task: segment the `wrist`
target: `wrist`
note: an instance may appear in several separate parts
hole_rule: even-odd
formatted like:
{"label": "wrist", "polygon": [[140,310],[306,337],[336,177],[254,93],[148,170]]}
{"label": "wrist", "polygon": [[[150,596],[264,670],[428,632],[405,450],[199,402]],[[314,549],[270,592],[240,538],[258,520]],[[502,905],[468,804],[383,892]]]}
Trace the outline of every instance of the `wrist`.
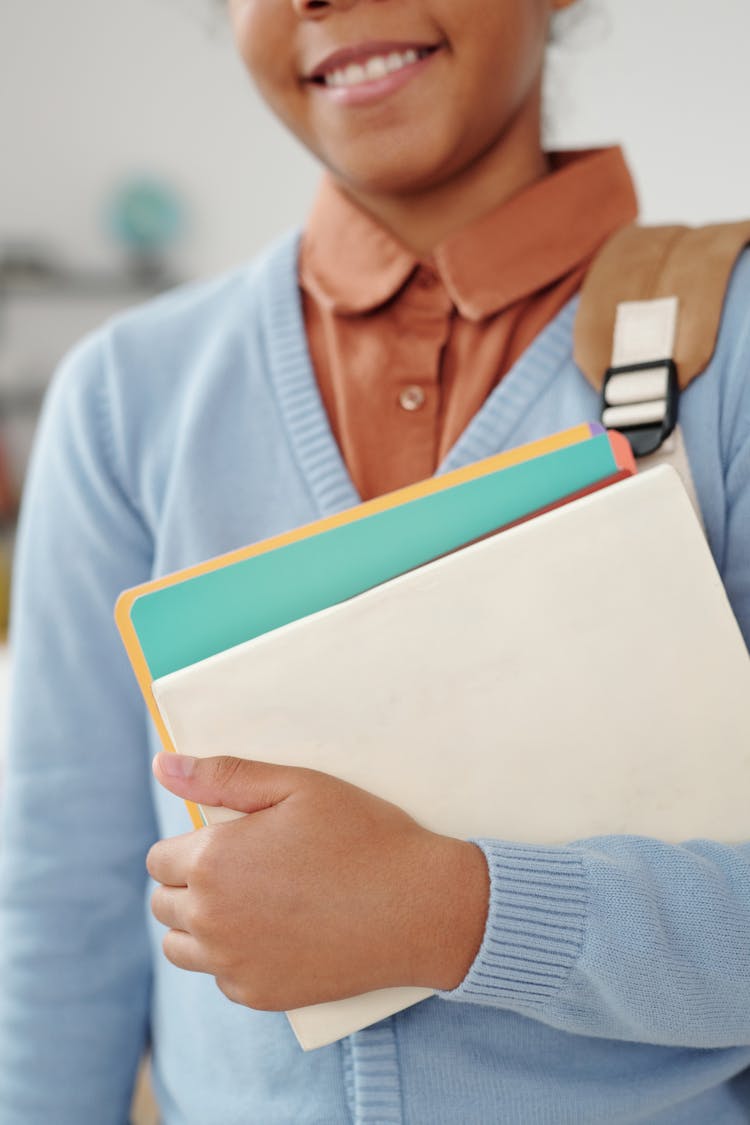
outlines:
{"label": "wrist", "polygon": [[477,845],[449,837],[433,835],[429,864],[429,907],[419,919],[416,948],[419,952],[414,974],[420,977],[416,984],[442,991],[452,991],[464,979],[477,955],[484,936],[489,904],[490,883],[488,867],[483,853]]}

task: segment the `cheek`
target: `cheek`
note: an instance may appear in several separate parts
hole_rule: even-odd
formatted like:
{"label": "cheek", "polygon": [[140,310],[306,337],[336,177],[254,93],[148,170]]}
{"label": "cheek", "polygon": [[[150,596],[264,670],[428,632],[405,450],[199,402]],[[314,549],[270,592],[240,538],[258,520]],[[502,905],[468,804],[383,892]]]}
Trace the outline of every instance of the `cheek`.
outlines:
{"label": "cheek", "polygon": [[234,36],[238,51],[249,73],[262,96],[280,116],[287,117],[288,107],[300,99],[297,59],[295,53],[295,33],[299,25],[289,2],[281,3],[277,0],[233,0],[231,13]]}
{"label": "cheek", "polygon": [[460,65],[456,69],[456,83],[451,114],[462,123],[467,135],[492,134],[503,130],[525,102],[533,97],[541,76],[544,61],[546,21],[533,4],[523,8],[516,4],[506,4],[490,18],[487,14],[469,33],[456,37],[455,53]]}
{"label": "cheek", "polygon": [[485,94],[494,92],[508,100],[517,99],[527,92],[542,68],[546,46],[547,32],[546,8],[530,0],[517,0],[513,3],[496,3],[491,13],[486,10],[486,4],[481,4],[482,14],[478,14],[474,23],[456,36],[456,53],[463,56],[462,72],[470,82],[481,87]]}

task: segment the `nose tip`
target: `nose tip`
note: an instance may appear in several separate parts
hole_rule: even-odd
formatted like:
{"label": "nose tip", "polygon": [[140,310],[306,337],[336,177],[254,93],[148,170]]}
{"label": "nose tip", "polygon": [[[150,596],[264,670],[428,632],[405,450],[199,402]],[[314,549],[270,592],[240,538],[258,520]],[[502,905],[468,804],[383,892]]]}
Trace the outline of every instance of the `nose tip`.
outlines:
{"label": "nose tip", "polygon": [[329,0],[291,0],[293,9],[297,15],[301,17],[313,15],[321,13],[330,6]]}
{"label": "nose tip", "polygon": [[324,16],[330,10],[350,8],[358,0],[291,0],[293,10],[301,18],[312,18]]}

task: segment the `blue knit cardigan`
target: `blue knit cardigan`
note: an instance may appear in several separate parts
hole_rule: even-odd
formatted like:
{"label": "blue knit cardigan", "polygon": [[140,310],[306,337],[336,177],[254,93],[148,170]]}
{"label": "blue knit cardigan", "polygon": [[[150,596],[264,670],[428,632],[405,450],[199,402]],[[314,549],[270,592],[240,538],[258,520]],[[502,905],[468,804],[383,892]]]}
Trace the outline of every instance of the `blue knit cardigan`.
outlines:
{"label": "blue knit cardigan", "polygon": [[[166,1125],[335,1125],[346,1122],[472,1125],[739,1125],[750,1117],[750,844],[731,847],[700,838],[673,845],[637,836],[602,836],[557,847],[483,841],[491,876],[491,906],[482,949],[461,985],[330,1047],[302,1054],[283,1014],[255,1012],[228,1002],[210,977],[178,971],[160,953],[160,930],[148,912],[144,855],[154,838],[190,830],[183,804],[153,785],[148,762],[157,745],[113,624],[112,607],[122,588],[353,505],[359,500],[328,425],[308,356],[296,278],[297,237],[292,235],[247,267],[208,283],[184,287],[117,318],[81,343],[63,363],[46,402],[23,509],[13,608],[14,688],[0,850],[0,1124],[8,1125],[123,1125],[138,1058],[149,1038],[154,1045],[154,1084]],[[746,639],[750,639],[750,255],[735,268],[714,360],[681,399],[682,424],[710,544]],[[596,416],[597,400],[571,358],[575,301],[541,334],[489,398],[440,467],[441,472]]]}

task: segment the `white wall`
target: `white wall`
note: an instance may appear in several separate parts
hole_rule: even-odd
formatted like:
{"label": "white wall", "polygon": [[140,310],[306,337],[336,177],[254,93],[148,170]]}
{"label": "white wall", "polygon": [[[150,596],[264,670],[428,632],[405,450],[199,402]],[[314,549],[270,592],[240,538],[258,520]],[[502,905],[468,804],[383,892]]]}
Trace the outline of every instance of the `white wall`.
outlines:
{"label": "white wall", "polygon": [[[232,51],[228,32],[205,27],[210,0],[69,0],[41,5],[30,0],[0,0],[0,241],[43,236],[81,264],[107,261],[111,251],[97,219],[104,197],[118,178],[142,169],[172,179],[189,202],[193,221],[179,260],[187,274],[212,273],[245,258],[272,235],[304,216],[316,177],[314,165],[262,108]],[[570,45],[560,52],[551,108],[556,143],[582,145],[616,138],[624,141],[636,171],[647,220],[707,221],[750,214],[750,157],[748,145],[750,2],[742,0],[586,0],[595,11]]]}
{"label": "white wall", "polygon": [[637,177],[645,222],[665,222],[673,219],[697,223],[750,216],[750,147],[747,140],[750,105],[750,3],[746,0],[585,0],[591,12],[568,48],[559,51],[559,69],[551,111],[559,116],[558,134],[561,141],[575,146],[609,138],[623,141]]}
{"label": "white wall", "polygon": [[81,264],[108,260],[111,245],[98,220],[102,202],[118,179],[140,171],[165,176],[183,192],[193,216],[182,260],[188,274],[209,273],[246,257],[273,234],[303,214],[316,176],[312,163],[262,108],[236,58],[223,19],[212,35],[204,17],[211,0],[67,0],[40,5],[29,0],[0,0],[0,134],[3,138],[0,183],[0,243],[9,236],[46,235]]}

